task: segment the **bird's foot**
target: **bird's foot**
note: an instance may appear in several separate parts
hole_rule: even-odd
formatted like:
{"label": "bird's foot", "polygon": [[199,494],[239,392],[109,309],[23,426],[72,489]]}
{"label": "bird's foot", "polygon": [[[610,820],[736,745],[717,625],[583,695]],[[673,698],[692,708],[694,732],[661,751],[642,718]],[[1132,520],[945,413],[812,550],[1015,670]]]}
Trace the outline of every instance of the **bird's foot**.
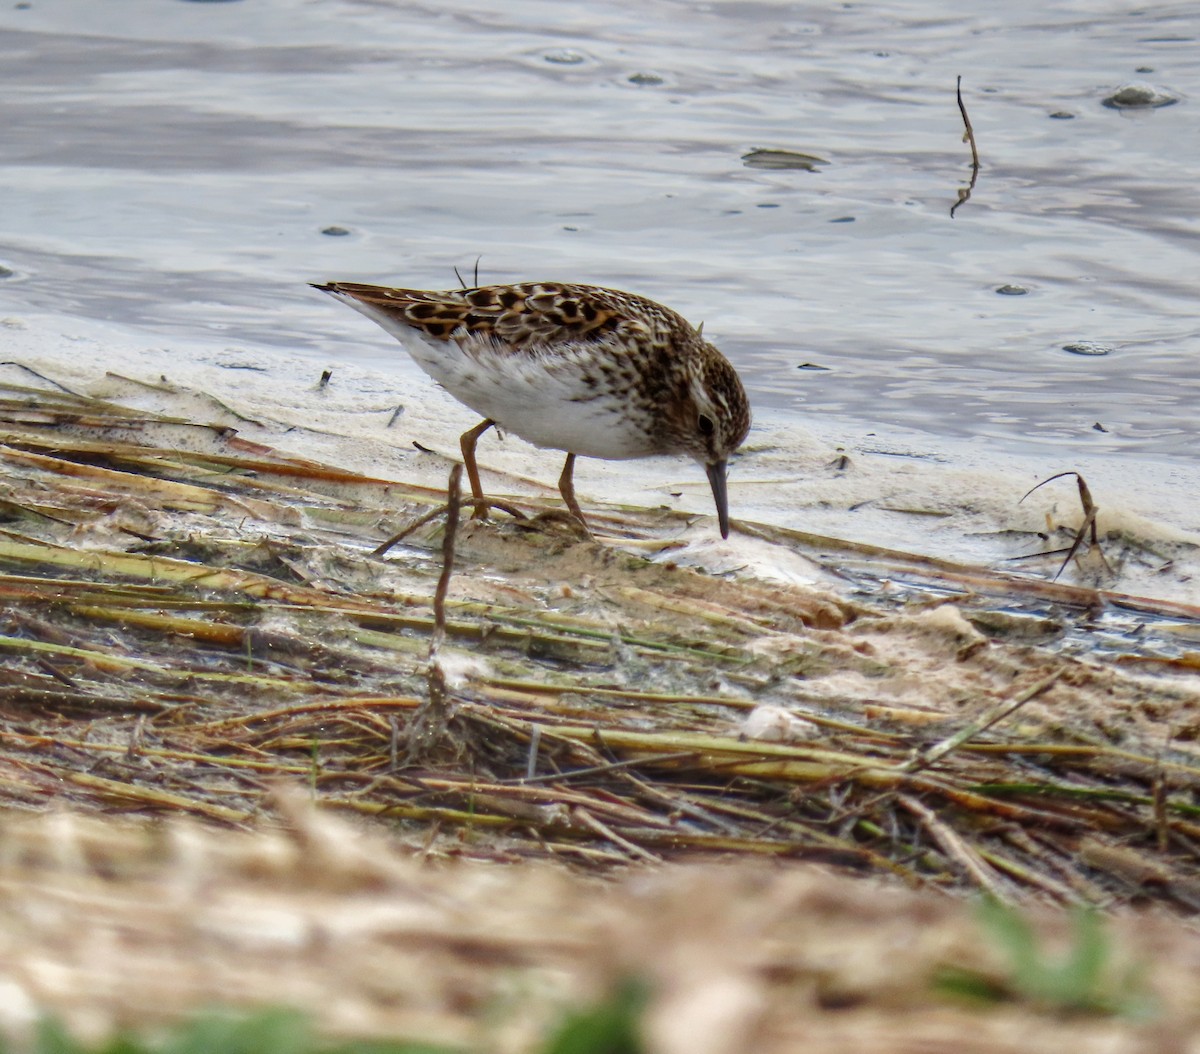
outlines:
{"label": "bird's foot", "polygon": [[547,509],[532,517],[525,526],[542,525],[550,525],[561,526],[582,540],[593,540],[594,536],[583,518],[569,511],[560,509]]}

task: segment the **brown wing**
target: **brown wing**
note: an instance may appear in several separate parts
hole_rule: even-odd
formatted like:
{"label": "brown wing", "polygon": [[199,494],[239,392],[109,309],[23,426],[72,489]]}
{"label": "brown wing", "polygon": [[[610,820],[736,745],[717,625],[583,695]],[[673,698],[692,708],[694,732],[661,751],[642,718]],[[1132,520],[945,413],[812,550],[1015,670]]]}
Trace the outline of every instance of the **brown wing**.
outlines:
{"label": "brown wing", "polygon": [[527,283],[435,292],[390,288],[352,283],[334,282],[316,288],[350,297],[385,313],[433,338],[444,340],[469,333],[489,335],[518,351],[549,345],[598,338],[619,329],[627,334],[651,332],[647,323],[660,323],[667,329],[684,323],[661,305],[625,293],[591,286],[551,283]]}

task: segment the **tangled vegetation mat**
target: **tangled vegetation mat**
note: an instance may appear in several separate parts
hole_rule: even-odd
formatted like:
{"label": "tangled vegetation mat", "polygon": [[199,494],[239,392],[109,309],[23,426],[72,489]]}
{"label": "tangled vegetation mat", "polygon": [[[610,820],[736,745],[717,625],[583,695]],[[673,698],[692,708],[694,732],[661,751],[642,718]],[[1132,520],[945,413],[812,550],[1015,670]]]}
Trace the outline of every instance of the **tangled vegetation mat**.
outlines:
{"label": "tangled vegetation mat", "polygon": [[1008,900],[1031,896],[1104,905],[1155,900],[1189,911],[1200,905],[1197,729],[1196,610],[743,524],[782,552],[810,557],[823,589],[687,569],[671,561],[677,514],[632,510],[596,516],[597,542],[551,518],[462,523],[452,536],[453,573],[439,613],[434,602],[446,563],[444,491],[361,477],[257,445],[240,436],[225,411],[214,424],[173,418],[39,385],[0,390],[0,790],[9,806],[184,814],[246,828],[270,813],[265,796],[280,779],[303,785],[317,805],[366,818],[426,852],[493,859],[559,858],[583,867],[732,855],[808,860],[917,887],[982,888]]}

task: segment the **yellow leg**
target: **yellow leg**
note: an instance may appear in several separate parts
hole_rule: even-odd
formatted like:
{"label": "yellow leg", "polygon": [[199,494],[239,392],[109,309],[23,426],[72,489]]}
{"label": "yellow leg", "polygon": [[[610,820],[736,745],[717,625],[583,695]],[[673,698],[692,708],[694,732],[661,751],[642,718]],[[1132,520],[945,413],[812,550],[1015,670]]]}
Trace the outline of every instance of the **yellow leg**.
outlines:
{"label": "yellow leg", "polygon": [[572,453],[568,453],[558,484],[561,494],[568,509],[587,530],[587,523],[582,511],[576,499],[573,484],[573,468],[576,455]]}
{"label": "yellow leg", "polygon": [[485,419],[478,425],[463,434],[460,438],[460,447],[468,476],[475,505],[473,519],[487,519],[488,507],[481,485],[475,455],[475,449],[478,439],[496,423],[490,419]]}

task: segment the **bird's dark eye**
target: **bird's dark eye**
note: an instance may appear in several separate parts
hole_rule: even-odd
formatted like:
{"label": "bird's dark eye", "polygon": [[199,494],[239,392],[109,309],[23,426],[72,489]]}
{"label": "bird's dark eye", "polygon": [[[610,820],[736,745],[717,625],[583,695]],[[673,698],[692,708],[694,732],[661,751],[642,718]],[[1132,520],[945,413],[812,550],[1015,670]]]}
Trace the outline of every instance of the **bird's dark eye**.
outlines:
{"label": "bird's dark eye", "polygon": [[701,435],[706,436],[712,435],[715,429],[715,425],[713,419],[709,416],[705,414],[699,414],[697,426]]}

